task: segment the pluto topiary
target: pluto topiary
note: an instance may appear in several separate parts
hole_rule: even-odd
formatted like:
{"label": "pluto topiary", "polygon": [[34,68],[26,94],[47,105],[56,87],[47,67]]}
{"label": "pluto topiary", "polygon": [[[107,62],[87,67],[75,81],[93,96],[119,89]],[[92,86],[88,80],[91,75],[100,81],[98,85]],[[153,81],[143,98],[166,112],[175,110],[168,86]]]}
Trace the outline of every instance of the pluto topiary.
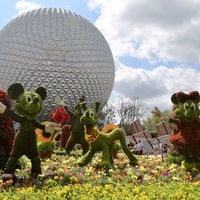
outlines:
{"label": "pluto topiary", "polygon": [[138,161],[137,159],[132,153],[127,146],[126,143],[123,131],[119,128],[117,128],[112,131],[108,133],[104,133],[100,132],[98,128],[94,126],[96,126],[98,119],[98,117],[97,112],[99,107],[99,103],[97,101],[95,104],[95,109],[86,109],[83,115],[80,119],[81,122],[84,126],[85,133],[85,137],[89,144],[90,144],[90,148],[88,152],[76,162],[79,166],[83,166],[88,164],[92,159],[97,152],[102,152],[102,158],[100,162],[95,166],[100,167],[108,167],[114,163],[112,149],[113,151],[113,146],[116,140],[119,140],[122,148],[124,152],[130,160],[130,164],[134,166],[137,165]]}

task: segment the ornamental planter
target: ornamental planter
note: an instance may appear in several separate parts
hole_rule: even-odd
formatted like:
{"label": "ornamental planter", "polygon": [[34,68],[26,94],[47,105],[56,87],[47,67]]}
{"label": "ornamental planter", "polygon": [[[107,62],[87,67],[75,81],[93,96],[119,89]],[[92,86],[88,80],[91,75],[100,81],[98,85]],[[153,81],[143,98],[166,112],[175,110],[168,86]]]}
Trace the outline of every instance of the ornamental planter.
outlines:
{"label": "ornamental planter", "polygon": [[50,158],[51,159],[52,154],[53,150],[53,149],[45,152],[39,151],[38,150],[39,156],[41,159]]}

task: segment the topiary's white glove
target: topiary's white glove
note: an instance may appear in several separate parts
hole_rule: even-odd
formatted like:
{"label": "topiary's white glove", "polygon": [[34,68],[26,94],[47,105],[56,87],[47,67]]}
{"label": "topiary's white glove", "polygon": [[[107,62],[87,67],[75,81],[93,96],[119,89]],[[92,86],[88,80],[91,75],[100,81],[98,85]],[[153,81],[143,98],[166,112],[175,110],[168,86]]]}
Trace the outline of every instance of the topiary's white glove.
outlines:
{"label": "topiary's white glove", "polygon": [[0,114],[4,113],[6,108],[6,106],[0,102]]}
{"label": "topiary's white glove", "polygon": [[66,105],[64,101],[59,98],[56,98],[55,101],[56,104],[62,107],[65,107]]}
{"label": "topiary's white glove", "polygon": [[51,134],[61,134],[62,132],[61,128],[61,124],[56,123],[54,122],[50,122],[50,124],[46,125],[45,128],[45,132],[47,132]]}

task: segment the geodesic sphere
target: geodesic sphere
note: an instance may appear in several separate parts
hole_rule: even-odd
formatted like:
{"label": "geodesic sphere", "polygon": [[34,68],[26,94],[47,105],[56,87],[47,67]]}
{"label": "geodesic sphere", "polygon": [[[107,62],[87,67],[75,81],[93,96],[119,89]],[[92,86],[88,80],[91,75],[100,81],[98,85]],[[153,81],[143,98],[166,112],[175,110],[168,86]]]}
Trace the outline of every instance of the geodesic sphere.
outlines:
{"label": "geodesic sphere", "polygon": [[94,107],[94,102],[97,101],[101,103],[102,107],[106,104],[111,94],[114,82],[114,64],[112,54],[108,44],[104,37],[94,25],[84,18],[72,12],[61,9],[48,8],[29,11],[19,16],[14,19],[3,28],[0,32],[0,89],[7,89],[9,85],[18,82],[24,85],[25,90],[35,90],[40,86],[44,86],[47,90],[48,97],[44,102],[43,110],[40,116],[40,120],[47,120],[49,113],[57,107],[54,102],[56,97],[63,99],[69,108],[73,111],[75,105],[81,95],[86,96],[86,102],[88,107]]}

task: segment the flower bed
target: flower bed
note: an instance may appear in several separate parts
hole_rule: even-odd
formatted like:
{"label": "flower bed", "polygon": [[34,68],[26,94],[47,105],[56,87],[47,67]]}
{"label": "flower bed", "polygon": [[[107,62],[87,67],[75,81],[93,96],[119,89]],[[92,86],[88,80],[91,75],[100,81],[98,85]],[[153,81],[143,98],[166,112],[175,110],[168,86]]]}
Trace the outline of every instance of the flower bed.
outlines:
{"label": "flower bed", "polygon": [[97,169],[92,167],[92,165],[99,161],[101,155],[97,154],[90,165],[84,167],[80,167],[75,165],[76,160],[81,156],[81,151],[77,150],[78,151],[72,151],[70,156],[53,154],[51,159],[42,160],[42,166],[43,174],[36,179],[32,179],[29,177],[30,167],[30,162],[25,158],[27,164],[25,169],[16,171],[18,181],[13,187],[12,182],[1,183],[1,188],[0,199],[13,199],[11,200],[28,199],[46,199],[50,200],[56,199],[83,200],[89,199],[93,200],[100,199],[110,200],[139,199],[145,200],[146,199],[198,199],[200,196],[199,192],[200,182],[200,173],[194,170],[189,172],[176,164],[168,164],[159,157],[153,157],[139,156],[139,165],[135,167],[130,166],[126,157],[123,153],[118,153],[118,158],[115,159],[115,164],[112,168],[106,169]]}

